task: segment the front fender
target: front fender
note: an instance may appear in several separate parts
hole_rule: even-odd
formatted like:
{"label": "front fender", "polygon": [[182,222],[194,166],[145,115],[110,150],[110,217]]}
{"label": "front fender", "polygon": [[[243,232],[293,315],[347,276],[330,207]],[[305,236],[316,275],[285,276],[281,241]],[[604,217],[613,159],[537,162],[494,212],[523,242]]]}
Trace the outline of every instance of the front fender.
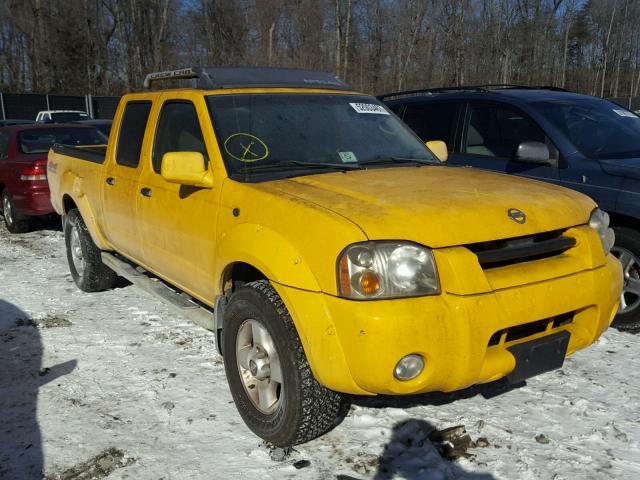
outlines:
{"label": "front fender", "polygon": [[[283,236],[271,229],[262,225],[251,223],[243,223],[235,226],[228,232],[222,235],[219,242],[216,278],[223,282],[223,274],[227,267],[237,262],[243,262],[251,265],[260,271],[270,280],[276,283],[308,291],[320,292],[320,286],[311,269],[297,249]],[[219,292],[223,291],[223,284],[219,283]]]}
{"label": "front fender", "polygon": [[619,192],[614,212],[620,214],[639,220],[640,192],[640,180],[633,178],[627,178],[624,183],[622,188]]}
{"label": "front fender", "polygon": [[219,264],[217,278],[221,279],[219,287],[222,292],[225,273],[228,267],[238,262],[243,262],[251,265],[262,272],[270,281],[284,302],[295,325],[312,372],[319,382],[331,389],[358,394],[369,394],[356,385],[351,376],[333,321],[327,313],[322,299],[321,288],[310,267],[296,248],[281,235],[267,227],[252,223],[243,223],[236,226],[220,240],[218,251]]}

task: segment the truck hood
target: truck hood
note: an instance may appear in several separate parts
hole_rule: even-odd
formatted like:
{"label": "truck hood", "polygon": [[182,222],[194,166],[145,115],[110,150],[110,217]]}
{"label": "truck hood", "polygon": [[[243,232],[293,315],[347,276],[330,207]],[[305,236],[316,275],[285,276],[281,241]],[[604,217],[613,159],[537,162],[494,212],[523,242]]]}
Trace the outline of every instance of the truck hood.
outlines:
{"label": "truck hood", "polygon": [[[520,236],[566,228],[587,223],[591,212],[596,205],[591,199],[577,192],[546,183],[473,169],[438,166],[358,170],[342,173],[319,174],[269,182],[269,188],[328,209],[348,219],[362,229],[370,240],[388,239],[409,240],[434,248],[466,244]],[[518,209],[526,214],[526,221],[520,225],[507,214],[510,209]]]}
{"label": "truck hood", "polygon": [[600,160],[601,167],[606,173],[617,176],[626,177],[630,177],[636,179],[640,179],[640,158],[628,158],[624,159]]}

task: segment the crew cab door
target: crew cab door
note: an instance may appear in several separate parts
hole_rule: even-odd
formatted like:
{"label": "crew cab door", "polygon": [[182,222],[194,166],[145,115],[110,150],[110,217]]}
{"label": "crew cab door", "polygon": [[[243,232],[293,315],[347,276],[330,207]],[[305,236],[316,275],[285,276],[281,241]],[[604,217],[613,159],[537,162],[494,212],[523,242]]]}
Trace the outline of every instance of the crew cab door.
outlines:
{"label": "crew cab door", "polygon": [[[545,181],[559,182],[559,171],[557,165],[559,158],[559,153],[540,127],[527,115],[515,107],[491,102],[469,102],[462,130],[459,154],[452,155],[449,160],[451,164],[477,167],[509,174],[513,174]],[[522,142],[535,142],[547,145],[554,165],[546,165],[515,159],[515,153]]]}
{"label": "crew cab door", "polygon": [[203,188],[166,182],[161,175],[163,155],[169,152],[199,152],[204,156],[207,168],[211,169],[210,160],[213,147],[205,145],[202,125],[211,128],[208,112],[202,98],[191,99],[189,94],[166,94],[161,97],[161,106],[155,129],[156,134],[149,149],[149,160],[143,172],[138,190],[141,234],[144,240],[144,263],[160,276],[206,302],[214,302],[214,254],[219,192],[222,184],[214,178],[214,188]]}
{"label": "crew cab door", "polygon": [[143,146],[145,142],[145,132],[152,104],[151,100],[132,100],[126,104],[118,127],[116,150],[109,157],[105,168],[102,188],[103,192],[103,211],[104,219],[103,226],[105,235],[120,253],[137,262],[142,261],[142,249],[138,218],[138,210],[136,206],[138,198],[138,183],[141,171],[147,157]]}

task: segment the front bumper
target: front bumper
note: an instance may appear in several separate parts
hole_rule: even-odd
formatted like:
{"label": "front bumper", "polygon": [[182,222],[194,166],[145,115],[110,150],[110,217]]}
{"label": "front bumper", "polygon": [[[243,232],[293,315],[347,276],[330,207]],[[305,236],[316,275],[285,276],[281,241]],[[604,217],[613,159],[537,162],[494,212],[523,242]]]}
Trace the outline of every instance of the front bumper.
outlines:
{"label": "front bumper", "polygon": [[[312,369],[319,382],[333,390],[356,394],[412,394],[433,391],[454,391],[475,384],[496,380],[510,373],[515,368],[515,360],[508,347],[564,330],[570,333],[567,355],[593,343],[610,324],[617,310],[622,284],[621,265],[612,255],[607,255],[605,265],[552,279],[476,294],[462,295],[445,292],[438,296],[376,301],[357,301],[344,299],[321,293],[303,291],[280,285],[275,286],[286,303],[295,322]],[[417,377],[408,381],[398,381],[393,374],[393,369],[400,358],[413,352],[422,355],[426,363],[424,371]],[[548,320],[543,331],[513,340],[508,328]],[[562,325],[555,320],[569,317],[571,321]]]}

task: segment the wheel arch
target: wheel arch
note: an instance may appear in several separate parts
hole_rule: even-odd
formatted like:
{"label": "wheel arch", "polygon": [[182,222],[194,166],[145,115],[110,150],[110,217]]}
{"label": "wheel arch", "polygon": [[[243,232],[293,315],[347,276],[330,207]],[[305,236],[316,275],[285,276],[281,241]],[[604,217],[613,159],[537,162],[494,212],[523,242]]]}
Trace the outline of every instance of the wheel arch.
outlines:
{"label": "wheel arch", "polygon": [[73,209],[77,209],[79,212],[96,246],[101,250],[112,250],[112,249],[109,243],[102,233],[87,197],[85,195],[75,196],[69,193],[65,193],[62,198],[63,212],[63,223],[64,221],[64,217]]}

